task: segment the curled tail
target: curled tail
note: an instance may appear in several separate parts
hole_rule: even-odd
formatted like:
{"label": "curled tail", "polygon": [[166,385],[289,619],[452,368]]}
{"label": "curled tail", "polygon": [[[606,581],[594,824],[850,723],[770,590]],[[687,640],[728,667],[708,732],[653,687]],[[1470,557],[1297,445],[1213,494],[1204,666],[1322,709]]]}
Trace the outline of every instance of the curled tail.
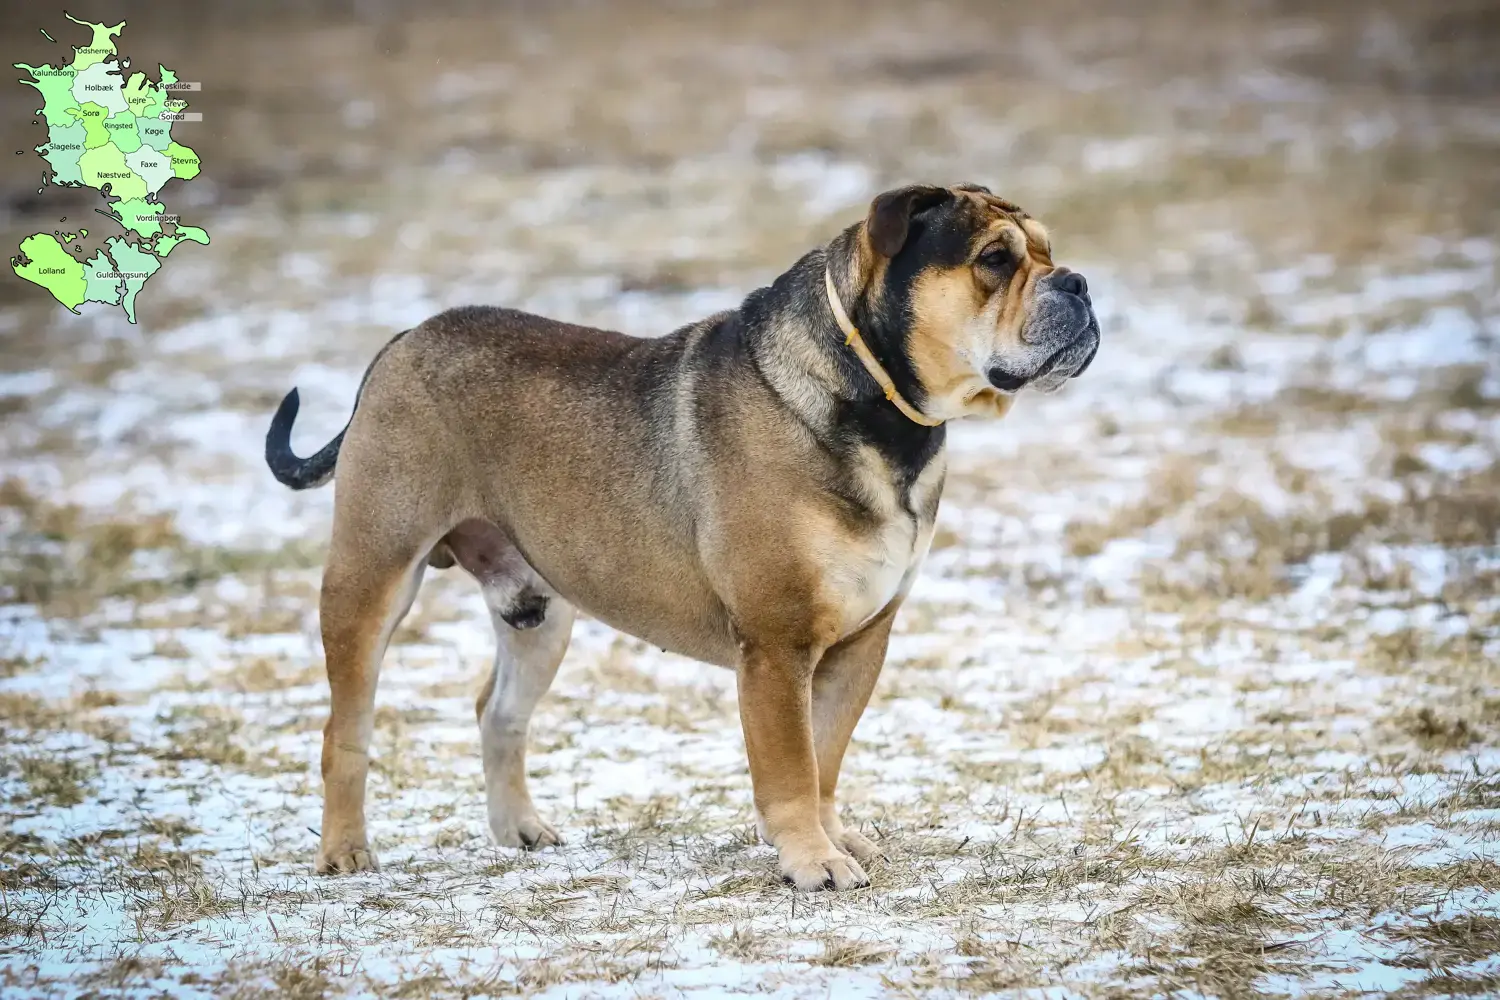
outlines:
{"label": "curled tail", "polygon": [[[325,485],[333,478],[338,455],[349,424],[315,454],[307,458],[299,458],[290,448],[290,432],[300,407],[299,391],[294,387],[283,399],[273,417],[266,436],[265,459],[275,478],[281,483],[295,490],[318,488]],[[356,394],[354,408],[358,408],[360,398],[375,367],[390,348],[411,331],[407,330],[397,334],[378,351],[365,371]]]}
{"label": "curled tail", "polygon": [[339,451],[348,425],[316,453],[307,458],[300,458],[291,449],[290,432],[300,407],[299,391],[294,387],[283,399],[272,419],[266,436],[265,459],[272,473],[279,482],[295,490],[318,488],[328,483],[333,477]]}

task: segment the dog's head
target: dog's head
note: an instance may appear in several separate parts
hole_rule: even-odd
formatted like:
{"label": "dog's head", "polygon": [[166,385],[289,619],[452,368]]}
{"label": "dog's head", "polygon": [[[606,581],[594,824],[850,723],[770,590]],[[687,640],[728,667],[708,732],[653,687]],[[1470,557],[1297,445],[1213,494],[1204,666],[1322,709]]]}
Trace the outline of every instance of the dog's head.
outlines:
{"label": "dog's head", "polygon": [[951,187],[911,186],[878,195],[847,246],[861,287],[856,324],[874,333],[885,354],[900,355],[919,386],[923,412],[936,419],[1004,415],[1015,393],[1028,386],[1048,393],[1085,370],[1099,347],[1099,328],[1083,275],[1053,263],[1048,232],[1017,206],[974,184]]}

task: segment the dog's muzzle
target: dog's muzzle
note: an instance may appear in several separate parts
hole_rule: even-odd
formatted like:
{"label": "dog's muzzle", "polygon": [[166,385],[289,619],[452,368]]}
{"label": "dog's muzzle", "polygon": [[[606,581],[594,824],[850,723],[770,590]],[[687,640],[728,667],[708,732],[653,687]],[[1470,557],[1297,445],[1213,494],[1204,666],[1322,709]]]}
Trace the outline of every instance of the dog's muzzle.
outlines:
{"label": "dog's muzzle", "polygon": [[990,384],[1001,391],[1014,392],[1029,386],[1044,392],[1054,392],[1070,378],[1079,376],[1089,367],[1099,348],[1100,334],[1085,280],[1079,274],[1059,268],[1038,293],[1022,336],[1027,348],[1020,358],[999,360],[985,372]]}
{"label": "dog's muzzle", "polygon": [[992,386],[1006,392],[1014,392],[1029,386],[1044,392],[1057,391],[1068,379],[1078,377],[1088,368],[1097,352],[1099,344],[1099,338],[1096,331],[1090,330],[1073,342],[1058,350],[1044,360],[1035,372],[1025,376],[1017,375],[998,365],[988,369],[987,378]]}

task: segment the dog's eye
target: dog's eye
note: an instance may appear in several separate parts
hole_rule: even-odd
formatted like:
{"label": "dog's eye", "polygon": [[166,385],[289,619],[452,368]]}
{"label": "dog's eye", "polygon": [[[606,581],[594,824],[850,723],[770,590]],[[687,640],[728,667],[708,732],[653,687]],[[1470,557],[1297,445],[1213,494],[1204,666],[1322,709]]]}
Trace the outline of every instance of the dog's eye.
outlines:
{"label": "dog's eye", "polygon": [[988,267],[997,268],[1005,266],[1012,262],[1012,257],[1009,247],[1003,243],[996,243],[982,251],[978,259],[981,264]]}

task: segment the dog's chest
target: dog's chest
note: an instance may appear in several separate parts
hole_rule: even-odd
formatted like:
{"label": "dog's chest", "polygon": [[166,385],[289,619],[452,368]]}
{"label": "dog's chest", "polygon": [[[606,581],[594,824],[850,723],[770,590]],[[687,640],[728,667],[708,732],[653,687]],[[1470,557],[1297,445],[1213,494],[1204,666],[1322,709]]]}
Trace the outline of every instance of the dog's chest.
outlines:
{"label": "dog's chest", "polygon": [[944,478],[941,458],[932,462],[913,485],[905,504],[895,489],[871,476],[878,501],[876,523],[865,530],[839,532],[839,538],[825,551],[823,589],[826,601],[836,607],[841,625],[841,637],[859,629],[910,588],[928,550],[935,525],[936,500]]}

